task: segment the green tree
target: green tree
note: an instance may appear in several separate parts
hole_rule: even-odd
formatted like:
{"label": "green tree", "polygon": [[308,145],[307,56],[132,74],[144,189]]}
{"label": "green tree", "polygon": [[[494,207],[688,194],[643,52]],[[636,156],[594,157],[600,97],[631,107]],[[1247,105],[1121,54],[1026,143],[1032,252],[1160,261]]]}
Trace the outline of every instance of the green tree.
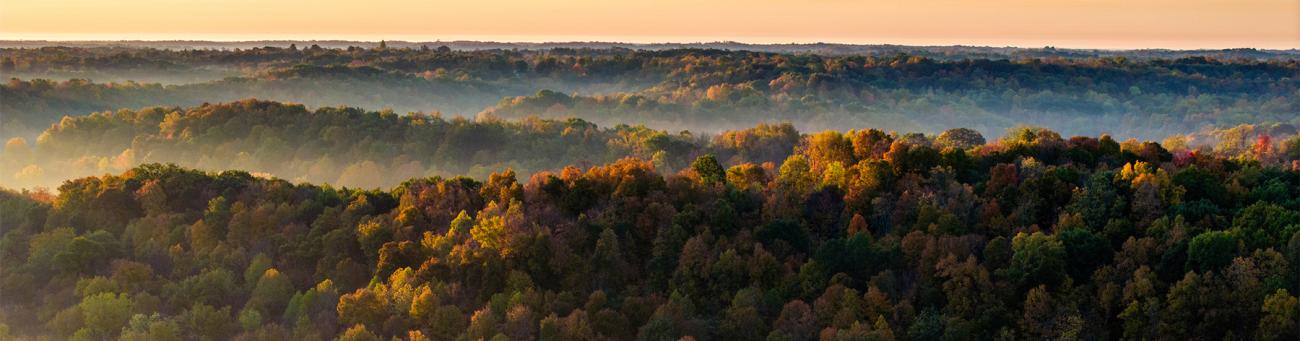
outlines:
{"label": "green tree", "polygon": [[180,326],[173,320],[164,318],[157,313],[147,316],[143,314],[137,314],[132,317],[127,327],[123,330],[120,340],[129,341],[178,341],[183,340]]}
{"label": "green tree", "polygon": [[262,314],[257,310],[250,307],[247,307],[239,313],[237,319],[240,326],[245,332],[253,332],[262,326],[263,320]]}
{"label": "green tree", "polygon": [[778,183],[795,193],[806,193],[812,190],[812,187],[815,182],[810,172],[811,170],[807,159],[801,155],[796,154],[789,157],[785,161],[781,166],[777,180]]}
{"label": "green tree", "polygon": [[55,268],[68,272],[87,272],[100,267],[117,254],[119,245],[115,237],[107,231],[99,230],[75,238],[61,251],[54,256]]}
{"label": "green tree", "polygon": [[1083,282],[1089,280],[1096,269],[1105,264],[1109,263],[1113,253],[1107,240],[1095,232],[1077,228],[1060,232],[1057,237],[1065,248],[1067,260],[1066,264],[1067,272],[1077,281]]}
{"label": "green tree", "polygon": [[596,281],[595,288],[602,289],[611,289],[620,287],[625,273],[629,270],[628,265],[623,258],[623,254],[619,244],[618,239],[613,230],[608,228],[601,232],[591,259],[591,263],[594,269],[600,269],[594,276]]}
{"label": "green tree", "polygon": [[701,182],[707,185],[724,182],[726,179],[726,173],[722,166],[712,154],[706,154],[695,159],[691,166],[699,177]]}
{"label": "green tree", "polygon": [[246,289],[252,290],[267,270],[272,268],[272,261],[269,257],[262,253],[258,253],[252,260],[244,272],[243,277]]}
{"label": "green tree", "polygon": [[101,293],[84,298],[78,306],[83,314],[86,326],[95,337],[102,338],[113,338],[127,325],[131,317],[131,301],[125,294]]}
{"label": "green tree", "polygon": [[1015,279],[1022,287],[1031,287],[1044,284],[1050,286],[1058,285],[1065,276],[1067,254],[1063,245],[1056,237],[1047,235],[1040,232],[1035,232],[1031,234],[1019,233],[1012,240],[1012,246],[1013,252],[1010,265],[1007,271],[1011,278]]}
{"label": "green tree", "polygon": [[1235,256],[1238,245],[1238,241],[1234,233],[1227,231],[1210,231],[1198,235],[1190,241],[1187,251],[1187,268],[1198,270],[1203,272],[1217,270],[1227,266]]}
{"label": "green tree", "polygon": [[219,309],[201,303],[197,303],[179,316],[185,330],[189,331],[187,338],[206,340],[221,340],[226,338],[234,331],[235,325],[234,321],[231,316],[231,311],[230,307],[223,307]]}
{"label": "green tree", "polygon": [[66,228],[58,228],[36,234],[30,237],[28,248],[27,264],[30,266],[43,269],[50,269],[54,267],[54,258],[71,244],[76,235],[74,229]]}
{"label": "green tree", "polygon": [[1279,205],[1260,201],[1246,207],[1233,220],[1233,227],[1240,231],[1248,249],[1265,248],[1286,241],[1290,235],[1300,230],[1300,214]]}
{"label": "green tree", "polygon": [[761,294],[756,288],[746,288],[736,292],[730,304],[724,312],[719,332],[723,338],[733,340],[761,340],[767,335],[767,326],[759,310],[763,304]]}

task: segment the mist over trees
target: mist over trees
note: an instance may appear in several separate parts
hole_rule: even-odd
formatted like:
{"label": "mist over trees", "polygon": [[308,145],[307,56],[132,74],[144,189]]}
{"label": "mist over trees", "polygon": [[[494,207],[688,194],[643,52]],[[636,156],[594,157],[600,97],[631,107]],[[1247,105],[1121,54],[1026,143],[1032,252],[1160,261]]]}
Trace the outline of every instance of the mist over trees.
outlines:
{"label": "mist over trees", "polygon": [[[308,110],[305,106],[268,101],[245,100],[186,108],[156,107],[135,111],[125,110],[65,118],[34,140],[10,138],[0,155],[0,185],[15,188],[55,188],[66,179],[123,172],[141,163],[173,163],[191,168],[216,171],[234,169],[301,182],[365,188],[389,188],[411,177],[464,175],[483,177],[507,167],[525,176],[541,171],[561,169],[567,165],[601,164],[632,156],[653,162],[659,171],[671,173],[688,167],[696,157],[711,153],[723,164],[781,162],[799,146],[827,138],[829,132],[803,134],[790,123],[765,124],[714,133],[660,130],[628,125],[601,126],[581,119],[545,119],[531,116],[521,119],[503,119],[487,114],[474,119],[418,113],[407,114],[342,107]],[[1172,152],[1197,153],[1283,165],[1300,159],[1300,134],[1289,124],[1249,125],[1171,136],[1164,141]],[[970,128],[948,129],[939,134],[901,134],[865,128],[843,132],[845,146],[878,143],[859,140],[921,139],[940,147],[972,148],[986,144],[983,134]],[[871,135],[860,135],[857,131],[873,131]]]}
{"label": "mist over trees", "polygon": [[[268,47],[243,50],[161,50],[137,48],[53,48],[0,50],[0,57],[17,61],[7,77],[26,76],[0,87],[7,136],[34,136],[62,116],[153,105],[187,106],[253,97],[306,104],[314,108],[347,105],[371,109],[472,114],[482,111],[505,117],[577,117],[603,125],[642,124],[658,129],[708,131],[739,129],[761,122],[792,121],[801,129],[818,130],[863,126],[893,130],[935,133],[951,127],[970,127],[992,136],[1019,124],[1044,126],[1069,134],[1094,135],[1104,132],[1117,136],[1149,139],[1241,124],[1295,123],[1300,97],[1296,76],[1300,71],[1293,56],[1245,53],[1189,56],[1150,51],[1125,54],[1038,53],[1033,50],[986,53],[958,49],[947,54],[821,54],[689,49],[653,50],[566,48],[543,50],[455,50],[422,46],[333,49],[296,45],[291,48]],[[177,84],[43,80],[68,76],[68,70],[112,70],[125,64],[136,70],[163,72],[207,70],[236,73],[226,78]]]}
{"label": "mist over trees", "polygon": [[304,106],[265,101],[249,100],[187,108],[157,107],[136,111],[123,110],[65,119],[33,141],[15,137],[7,142],[0,173],[11,175],[0,179],[0,184],[15,187],[45,186],[51,189],[68,178],[122,172],[140,163],[165,162],[212,170],[237,169],[293,180],[366,188],[391,187],[410,177],[466,175],[483,176],[507,167],[527,175],[542,170],[557,170],[571,164],[602,164],[632,155],[654,161],[662,170],[682,169],[696,156],[711,152],[721,156],[740,155],[766,161],[779,161],[789,154],[800,135],[789,124],[728,132],[715,138],[684,132],[673,133],[636,126],[601,127],[579,119],[558,120],[528,119],[520,120],[447,118],[425,114],[398,115],[390,111],[376,112],[344,107],[307,110]]}

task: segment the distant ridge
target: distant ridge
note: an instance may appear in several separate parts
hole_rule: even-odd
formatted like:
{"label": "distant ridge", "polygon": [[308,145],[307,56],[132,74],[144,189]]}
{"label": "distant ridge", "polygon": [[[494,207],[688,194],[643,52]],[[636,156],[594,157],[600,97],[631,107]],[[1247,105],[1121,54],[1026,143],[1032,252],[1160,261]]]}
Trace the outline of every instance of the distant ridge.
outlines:
{"label": "distant ridge", "polygon": [[[830,55],[892,55],[901,53],[921,55],[941,59],[946,55],[958,55],[962,58],[1011,58],[1033,58],[1052,57],[1077,58],[1122,56],[1132,58],[1179,58],[1197,56],[1222,58],[1273,59],[1300,59],[1300,49],[1278,50],[1247,48],[1179,50],[1175,49],[1079,49],[1047,47],[1028,48],[1022,47],[971,46],[963,45],[937,46],[878,44],[814,43],[759,44],[730,41],[687,43],[636,43],[597,41],[511,42],[461,40],[443,41],[411,41],[391,40],[382,42],[391,48],[436,48],[442,46],[457,50],[507,50],[514,49],[537,50],[562,49],[628,49],[647,50],[702,49],[736,50],[779,53],[808,53]],[[382,41],[334,40],[259,40],[237,41],[173,40],[0,40],[0,48],[31,48],[54,47],[102,48],[125,47],[177,50],[198,49],[248,49],[266,47],[287,47],[291,45],[302,47],[317,45],[326,48],[345,48],[352,47],[371,48],[378,47]]]}

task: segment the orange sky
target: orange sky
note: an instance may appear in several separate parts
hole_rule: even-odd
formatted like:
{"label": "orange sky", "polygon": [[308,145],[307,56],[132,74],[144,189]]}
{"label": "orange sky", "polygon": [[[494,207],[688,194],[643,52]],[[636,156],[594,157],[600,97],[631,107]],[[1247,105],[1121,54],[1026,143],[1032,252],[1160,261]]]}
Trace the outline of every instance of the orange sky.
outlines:
{"label": "orange sky", "polygon": [[493,0],[444,1],[350,0],[0,0],[0,39],[187,39],[232,40],[273,39],[440,40],[465,39],[520,41],[558,41],[587,40],[639,42],[685,42],[731,40],[756,43],[807,42],[884,43],[934,45],[1046,46],[1093,48],[1222,48],[1227,47],[1300,48],[1300,0],[904,0],[880,1],[820,0],[652,0],[648,1],[588,0],[552,1]]}

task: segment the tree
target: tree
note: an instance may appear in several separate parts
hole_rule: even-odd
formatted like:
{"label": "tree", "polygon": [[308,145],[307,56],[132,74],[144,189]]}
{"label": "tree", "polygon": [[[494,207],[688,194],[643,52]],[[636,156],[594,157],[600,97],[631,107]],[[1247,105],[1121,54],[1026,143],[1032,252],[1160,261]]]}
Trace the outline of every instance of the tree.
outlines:
{"label": "tree", "polygon": [[534,338],[536,321],[533,316],[532,310],[526,306],[521,304],[516,304],[507,310],[505,323],[503,324],[502,333],[512,340],[530,340]]}
{"label": "tree", "polygon": [[83,314],[86,326],[95,337],[102,338],[113,338],[127,325],[131,317],[131,301],[125,294],[101,293],[86,298],[78,305]]}
{"label": "tree", "polygon": [[733,166],[727,170],[726,181],[733,186],[741,190],[755,190],[763,187],[768,181],[768,176],[763,168],[751,163],[747,163]]}
{"label": "tree", "polygon": [[776,320],[772,323],[773,330],[768,336],[768,340],[811,340],[816,333],[817,324],[810,307],[801,300],[795,300],[785,304]]}
{"label": "tree", "polygon": [[539,332],[538,339],[544,341],[551,341],[564,340],[571,335],[562,334],[559,324],[559,320],[556,314],[553,313],[542,319],[539,323]]}
{"label": "tree", "polygon": [[1159,333],[1163,335],[1184,338],[1196,335],[1200,327],[1203,308],[1212,298],[1208,296],[1207,287],[1204,282],[1213,275],[1211,274],[1199,275],[1195,272],[1187,272],[1183,279],[1172,285],[1168,291],[1165,308],[1159,318]]}
{"label": "tree", "polygon": [[180,326],[173,320],[164,318],[155,312],[154,314],[147,316],[143,314],[135,314],[131,319],[128,326],[123,329],[120,340],[133,341],[178,341],[183,340]]}
{"label": "tree", "polygon": [[794,193],[806,193],[812,190],[812,187],[815,182],[810,172],[811,169],[806,158],[801,155],[795,155],[789,156],[781,166],[777,182]]}
{"label": "tree", "polygon": [[[1287,260],[1293,267],[1300,263],[1300,233],[1294,233],[1285,248]],[[1291,273],[1290,280],[1294,283],[1300,283],[1300,271],[1292,271]]]}
{"label": "tree", "polygon": [[[964,261],[959,261],[955,255],[949,255],[935,265],[936,277],[943,280],[942,289],[948,301],[944,309],[944,315],[948,317],[951,326],[966,325],[975,326],[995,324],[1002,318],[999,314],[1003,309],[997,295],[998,291],[989,272],[977,263],[974,256],[970,256]],[[971,337],[992,337],[991,330],[979,330],[979,328],[968,328],[964,333]],[[881,295],[876,288],[876,295]]]}
{"label": "tree", "polygon": [[248,305],[271,316],[279,316],[292,297],[295,291],[289,279],[274,268],[265,270],[252,292]]}
{"label": "tree", "polygon": [[596,281],[595,288],[604,289],[611,289],[620,287],[625,274],[628,270],[628,266],[623,258],[622,252],[620,249],[618,239],[613,230],[607,228],[601,232],[600,236],[596,243],[595,249],[592,256],[591,263],[594,269],[600,269],[594,276]]}
{"label": "tree", "polygon": [[1044,286],[1039,286],[1032,289],[1027,293],[1020,325],[1028,339],[1077,339],[1083,326],[1083,319],[1060,304],[1054,299]]}
{"label": "tree", "polygon": [[434,313],[428,326],[430,333],[429,335],[439,339],[451,339],[456,335],[465,330],[470,319],[462,313],[460,309],[453,305],[441,305]]}
{"label": "tree", "polygon": [[388,317],[390,313],[388,307],[386,300],[373,290],[362,288],[352,293],[340,296],[337,308],[338,320],[345,325],[364,325],[374,326],[377,330]]}
{"label": "tree", "polygon": [[912,172],[926,172],[938,164],[941,156],[939,151],[926,144],[921,144],[914,141],[896,140],[890,146],[889,150],[883,155],[883,159],[889,163],[895,174],[904,174]]}
{"label": "tree", "polygon": [[186,311],[181,314],[179,318],[182,322],[182,324],[190,333],[187,337],[191,338],[211,340],[218,340],[225,339],[233,330],[235,326],[234,320],[231,317],[231,310],[229,306],[218,309],[199,302]]}
{"label": "tree", "polygon": [[1065,230],[1057,235],[1066,252],[1066,270],[1077,281],[1086,281],[1091,278],[1094,270],[1103,265],[1109,263],[1113,253],[1109,241],[1094,232],[1079,228]]}
{"label": "tree", "polygon": [[726,180],[726,175],[723,168],[712,154],[707,154],[697,158],[692,164],[692,168],[699,177],[703,184],[709,185],[722,182]]}
{"label": "tree", "polygon": [[240,326],[245,332],[251,332],[256,330],[262,326],[263,320],[262,314],[257,310],[250,307],[247,307],[239,313],[237,319]]}
{"label": "tree", "polygon": [[76,235],[73,229],[64,227],[54,229],[36,234],[29,239],[27,262],[30,266],[38,268],[47,269],[53,268],[55,257],[71,244]]}
{"label": "tree", "polygon": [[[759,227],[755,233],[756,237],[765,245],[770,249],[777,250],[791,248],[795,251],[807,251],[809,246],[809,236],[808,231],[795,222],[790,220],[779,219],[767,223]],[[778,246],[778,242],[785,245],[783,246]]]}
{"label": "tree", "polygon": [[1187,250],[1187,268],[1198,270],[1203,272],[1221,269],[1230,263],[1235,255],[1238,245],[1238,241],[1235,235],[1228,231],[1210,231],[1198,235],[1191,240]]}
{"label": "tree", "polygon": [[766,334],[767,326],[759,310],[762,304],[760,294],[757,289],[747,288],[738,291],[732,299],[729,307],[725,310],[723,320],[720,325],[719,332],[723,338],[734,340],[762,340]]}
{"label": "tree", "polygon": [[1192,166],[1181,170],[1175,173],[1173,177],[1174,183],[1185,189],[1185,199],[1189,201],[1202,200],[1207,200],[1217,205],[1229,205],[1229,194],[1226,188],[1220,183],[1220,179],[1214,173],[1196,166]]}
{"label": "tree", "polygon": [[855,163],[854,154],[854,148],[851,141],[836,131],[827,131],[810,135],[805,140],[801,148],[804,155],[806,155],[812,171],[816,173],[822,173],[832,162],[838,162],[842,164],[851,164]]}
{"label": "tree", "polygon": [[1072,200],[1067,209],[1071,212],[1079,214],[1091,230],[1100,230],[1113,218],[1122,217],[1126,203],[1125,198],[1118,193],[1113,184],[1113,177],[1103,172],[1098,172],[1089,177],[1084,188],[1074,191]]}
{"label": "tree", "polygon": [[246,269],[243,274],[243,278],[246,289],[252,289],[263,276],[266,271],[272,268],[272,259],[261,252],[255,256]]}
{"label": "tree", "polygon": [[907,330],[907,334],[911,339],[920,340],[938,340],[943,336],[945,327],[944,320],[940,314],[932,309],[926,309],[916,315]]}
{"label": "tree", "polygon": [[500,331],[500,322],[490,306],[475,312],[471,318],[468,326],[464,331],[467,336],[472,339],[487,339],[497,335]]}
{"label": "tree", "polygon": [[1243,234],[1248,249],[1263,248],[1274,245],[1286,240],[1290,234],[1300,231],[1300,214],[1276,204],[1260,201],[1246,207],[1234,218],[1232,223],[1235,228]]}
{"label": "tree", "polygon": [[1292,340],[1300,338],[1300,305],[1300,299],[1292,295],[1285,289],[1278,289],[1275,293],[1271,294],[1264,300],[1262,309],[1263,315],[1256,330],[1255,337],[1260,340]]}
{"label": "tree", "polygon": [[382,339],[368,330],[364,325],[359,324],[351,326],[337,338],[337,341],[379,341]]}
{"label": "tree", "polygon": [[75,238],[60,252],[54,255],[55,268],[68,272],[86,272],[98,268],[111,259],[113,255],[117,253],[119,244],[116,239],[109,231],[99,230]]}
{"label": "tree", "polygon": [[1035,232],[1031,234],[1021,233],[1017,234],[1012,240],[1013,253],[1010,266],[1007,270],[1009,275],[1017,281],[1023,287],[1031,287],[1045,284],[1051,286],[1058,284],[1064,279],[1066,267],[1066,253],[1063,244],[1053,236],[1046,235],[1040,232]]}
{"label": "tree", "polygon": [[852,217],[846,231],[849,237],[850,236],[860,233],[865,233],[869,235],[871,234],[871,232],[865,218],[862,215],[855,213]]}
{"label": "tree", "polygon": [[986,143],[985,138],[978,131],[967,128],[954,128],[943,131],[935,140],[936,144],[941,148],[946,148],[967,149],[978,146],[982,146]]}

